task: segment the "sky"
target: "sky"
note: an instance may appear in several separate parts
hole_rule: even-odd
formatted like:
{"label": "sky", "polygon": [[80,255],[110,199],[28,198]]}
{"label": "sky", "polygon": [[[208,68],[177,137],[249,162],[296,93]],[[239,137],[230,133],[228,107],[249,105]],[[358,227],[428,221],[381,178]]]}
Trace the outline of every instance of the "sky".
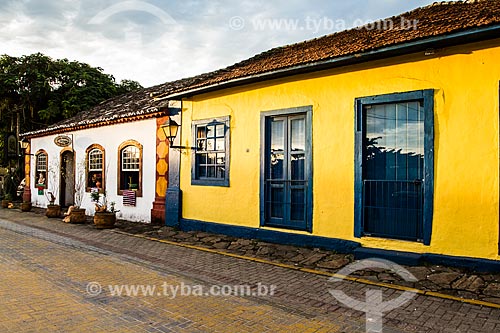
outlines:
{"label": "sky", "polygon": [[142,0],[0,0],[0,54],[19,56],[40,52],[54,58],[67,58],[103,68],[105,73],[112,74],[117,80],[128,79],[137,81],[146,87],[223,68],[272,48],[307,40],[368,23],[375,20],[403,13],[415,8],[431,4],[434,0],[262,0]]}

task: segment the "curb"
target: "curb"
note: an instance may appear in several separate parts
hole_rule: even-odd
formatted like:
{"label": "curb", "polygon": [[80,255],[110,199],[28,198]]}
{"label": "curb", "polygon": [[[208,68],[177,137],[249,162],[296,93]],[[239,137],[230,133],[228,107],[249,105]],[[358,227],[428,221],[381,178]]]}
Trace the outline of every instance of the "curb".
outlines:
{"label": "curb", "polygon": [[483,306],[491,308],[500,309],[500,304],[493,303],[484,301],[458,297],[437,292],[429,291],[392,284],[377,282],[361,278],[354,277],[312,269],[294,266],[286,264],[277,263],[263,259],[250,257],[202,247],[174,242],[155,238],[137,234],[132,234],[116,230],[112,230],[112,232],[129,236],[167,244],[182,247],[231,257],[270,265],[287,269],[336,278],[353,282],[401,291],[406,291],[415,293],[419,295],[451,300],[473,305]]}

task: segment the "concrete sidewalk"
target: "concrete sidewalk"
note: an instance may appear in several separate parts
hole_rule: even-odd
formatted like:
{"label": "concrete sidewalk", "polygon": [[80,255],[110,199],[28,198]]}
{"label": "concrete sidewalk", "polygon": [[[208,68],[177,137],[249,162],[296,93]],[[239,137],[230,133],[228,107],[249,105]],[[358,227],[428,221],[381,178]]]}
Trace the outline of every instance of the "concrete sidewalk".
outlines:
{"label": "concrete sidewalk", "polygon": [[[272,264],[227,256],[131,236],[111,230],[97,230],[88,225],[75,225],[65,224],[58,220],[50,220],[43,216],[11,210],[0,210],[1,228],[68,245],[92,247],[148,266],[161,271],[175,273],[206,284],[256,285],[260,283],[264,285],[276,285],[276,292],[272,297],[258,298],[257,302],[296,313],[315,322],[335,323],[340,331],[350,332],[355,331],[364,332],[365,314],[343,306],[327,291],[330,289],[339,290],[361,302],[365,300],[367,291],[382,291],[384,300],[393,299],[403,292],[392,289],[363,284],[351,281],[329,282],[328,277],[303,270],[296,270]],[[453,300],[417,294],[414,299],[394,310],[384,313],[384,331],[423,332],[485,332],[500,331],[500,309],[493,308],[459,302]],[[296,332],[308,331],[306,326]],[[312,331],[325,331],[318,328]]]}

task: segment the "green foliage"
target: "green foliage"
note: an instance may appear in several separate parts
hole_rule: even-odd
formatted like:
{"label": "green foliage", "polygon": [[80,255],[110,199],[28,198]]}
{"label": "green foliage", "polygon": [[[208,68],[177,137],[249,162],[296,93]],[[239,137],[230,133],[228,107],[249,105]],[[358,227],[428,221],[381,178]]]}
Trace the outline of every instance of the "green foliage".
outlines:
{"label": "green foliage", "polygon": [[143,88],[142,87],[137,81],[129,80],[122,80],[118,86],[118,90],[120,94],[130,92],[139,89]]}
{"label": "green foliage", "polygon": [[90,195],[91,199],[93,202],[98,203],[100,199],[100,195],[99,191],[91,191]]}
{"label": "green foliage", "polygon": [[0,142],[3,142],[5,133],[10,132],[16,132],[17,123],[19,122],[19,133],[38,129],[73,116],[79,112],[87,110],[107,99],[142,87],[137,81],[124,80],[117,84],[113,75],[105,74],[102,68],[92,67],[87,64],[65,59],[53,59],[40,53],[18,57],[6,55],[0,56]]}

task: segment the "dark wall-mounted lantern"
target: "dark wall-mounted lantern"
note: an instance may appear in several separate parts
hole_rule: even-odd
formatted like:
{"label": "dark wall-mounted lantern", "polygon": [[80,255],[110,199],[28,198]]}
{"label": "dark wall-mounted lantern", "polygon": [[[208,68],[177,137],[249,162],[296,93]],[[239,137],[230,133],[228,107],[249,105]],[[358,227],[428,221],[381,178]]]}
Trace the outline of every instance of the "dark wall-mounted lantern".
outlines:
{"label": "dark wall-mounted lantern", "polygon": [[23,151],[27,149],[29,145],[29,142],[24,138],[22,138],[19,142],[20,147]]}
{"label": "dark wall-mounted lantern", "polygon": [[181,149],[196,149],[192,147],[180,146],[174,146],[173,144],[178,133],[180,126],[178,123],[169,117],[168,118],[161,126],[160,126],[169,142],[169,146],[170,148]]}

